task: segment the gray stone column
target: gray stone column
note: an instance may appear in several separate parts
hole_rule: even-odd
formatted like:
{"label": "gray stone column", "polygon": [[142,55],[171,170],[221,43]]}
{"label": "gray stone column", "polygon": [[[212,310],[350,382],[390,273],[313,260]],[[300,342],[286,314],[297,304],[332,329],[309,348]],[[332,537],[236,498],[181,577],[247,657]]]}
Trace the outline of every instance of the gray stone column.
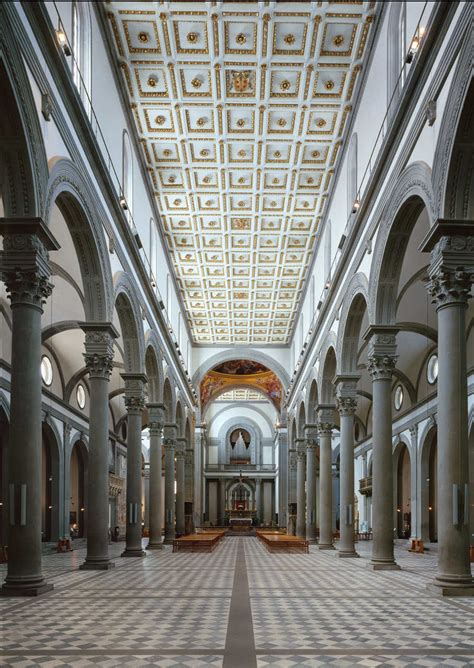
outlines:
{"label": "gray stone column", "polygon": [[12,323],[11,392],[10,417],[10,446],[8,450],[8,484],[9,506],[8,549],[8,572],[0,594],[7,596],[34,596],[50,591],[54,587],[43,579],[41,563],[41,458],[42,446],[41,407],[42,387],[40,370],[41,354],[41,322],[42,308],[53,288],[49,281],[50,273],[48,250],[58,250],[59,246],[41,219],[2,219],[0,232],[3,236],[3,250],[0,254],[0,272],[11,301]]}
{"label": "gray stone column", "polygon": [[255,497],[256,505],[255,507],[257,519],[259,524],[261,524],[263,520],[262,511],[262,482],[261,478],[257,478],[255,482],[256,486],[255,490]]}
{"label": "gray stone column", "polygon": [[202,491],[203,485],[202,462],[203,461],[202,454],[204,435],[203,436],[204,428],[202,425],[196,425],[195,432],[194,455],[194,460],[193,479],[194,483],[193,496],[193,512],[194,526],[199,528],[202,524]]}
{"label": "gray stone column", "polygon": [[218,522],[220,526],[224,526],[225,521],[226,491],[225,489],[226,481],[224,478],[219,478],[219,488],[218,511]]}
{"label": "gray stone column", "polygon": [[[363,498],[363,506],[364,516],[363,521],[365,521],[367,525],[367,532],[370,528],[369,511],[368,495],[364,493]],[[367,452],[363,452],[362,457],[362,478],[365,479],[368,477]]]}
{"label": "gray stone column", "polygon": [[125,382],[125,394],[124,398],[127,411],[127,471],[126,508],[127,517],[126,532],[126,547],[121,557],[143,557],[147,555],[142,548],[141,506],[142,462],[141,437],[142,427],[142,415],[145,405],[145,387],[147,380],[146,375],[133,373],[125,373],[121,375]]}
{"label": "gray stone column", "polygon": [[175,449],[177,434],[177,424],[165,424],[164,431],[163,445],[165,453],[165,544],[171,544],[175,537]]}
{"label": "gray stone column", "polygon": [[334,424],[334,407],[330,405],[318,407],[318,425],[320,449],[320,493],[319,514],[320,524],[319,549],[323,550],[334,549],[333,541],[332,520],[332,431]]}
{"label": "gray stone column", "polygon": [[306,498],[305,485],[306,463],[306,442],[304,438],[296,438],[297,476],[297,506],[296,529],[296,536],[301,537],[306,537]]}
{"label": "gray stone column", "polygon": [[164,405],[159,403],[147,403],[149,422],[150,446],[150,488],[149,499],[150,509],[149,514],[150,534],[149,542],[146,548],[155,550],[162,549],[162,449],[162,432],[166,410]]}
{"label": "gray stone column", "polygon": [[296,454],[296,450],[292,449],[289,452],[289,465],[288,488],[288,513],[287,532],[291,535],[295,535],[296,531],[296,522],[295,507],[297,502],[296,489],[297,459]]}
{"label": "gray stone column", "polygon": [[364,337],[369,341],[368,352],[368,369],[372,379],[373,407],[373,454],[372,465],[373,545],[371,567],[375,570],[399,570],[394,558],[393,523],[393,510],[394,506],[393,493],[392,425],[392,372],[396,363],[396,338],[397,328],[388,326],[371,326]]}
{"label": "gray stone column", "polygon": [[452,596],[474,596],[474,583],[471,574],[469,554],[469,481],[466,330],[466,312],[474,277],[474,221],[442,221],[438,220],[422,247],[424,251],[431,251],[428,290],[436,307],[438,318],[438,503],[438,573],[428,588],[437,594]]}
{"label": "gray stone column", "polygon": [[175,449],[176,471],[176,534],[180,536],[185,534],[185,467],[186,439],[184,438],[177,438]]}
{"label": "gray stone column", "polygon": [[288,466],[289,462],[288,443],[288,433],[286,424],[277,425],[278,453],[278,488],[279,496],[278,500],[279,504],[278,509],[278,522],[280,527],[287,527],[288,519]]}
{"label": "gray stone column", "polygon": [[83,570],[106,570],[116,566],[109,558],[109,462],[109,381],[113,366],[114,340],[119,335],[111,323],[80,323],[85,335],[85,352],[84,356],[89,375],[90,402],[88,468],[87,521],[87,553],[85,561],[79,568]]}
{"label": "gray stone column", "polygon": [[359,376],[336,376],[336,400],[340,418],[340,539],[338,557],[358,557],[355,547],[354,535],[354,416],[357,406],[356,389]]}
{"label": "gray stone column", "polygon": [[316,542],[316,491],[317,451],[318,447],[317,436],[317,425],[306,425],[304,430],[306,443],[306,502],[307,506],[306,515],[306,539],[314,543]]}

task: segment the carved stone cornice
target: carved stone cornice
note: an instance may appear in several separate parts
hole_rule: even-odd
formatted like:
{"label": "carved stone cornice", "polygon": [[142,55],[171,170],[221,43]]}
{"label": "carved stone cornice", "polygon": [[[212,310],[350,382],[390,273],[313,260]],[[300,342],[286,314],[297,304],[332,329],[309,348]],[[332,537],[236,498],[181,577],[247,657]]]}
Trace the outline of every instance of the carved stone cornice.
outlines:
{"label": "carved stone cornice", "polygon": [[306,456],[306,439],[304,438],[297,438],[296,440],[295,438],[296,455],[296,459],[302,461],[300,460],[305,460]]}
{"label": "carved stone cornice", "polygon": [[186,439],[180,437],[176,439],[175,444],[175,456],[177,460],[183,461],[185,460],[186,450]]}
{"label": "carved stone cornice", "polygon": [[437,309],[454,304],[466,305],[470,295],[471,287],[474,281],[474,221],[464,220],[459,221],[453,220],[438,219],[432,227],[420,246],[420,250],[431,253],[431,261],[428,271],[429,281],[426,286]]}
{"label": "carved stone cornice", "polygon": [[316,450],[318,446],[318,424],[305,424],[303,429],[304,433],[305,439],[306,450]]}
{"label": "carved stone cornice", "polygon": [[49,280],[51,274],[48,251],[60,249],[59,245],[41,218],[9,219],[2,218],[0,222],[0,233],[3,237],[3,249],[0,253],[0,277],[5,283],[12,308],[20,304],[36,307],[40,310],[52,291],[53,287]]}
{"label": "carved stone cornice", "polygon": [[109,379],[113,368],[114,346],[114,341],[119,335],[112,323],[102,322],[80,322],[79,325],[85,334],[85,348],[86,352],[83,354],[90,378],[98,378]]}
{"label": "carved stone cornice", "polygon": [[146,407],[148,411],[148,424],[150,436],[156,435],[157,436],[161,435],[164,426],[164,422],[166,414],[166,408],[164,404],[158,403],[147,403]]}
{"label": "carved stone cornice", "polygon": [[396,336],[399,330],[396,326],[386,325],[371,325],[363,336],[368,342],[368,351],[367,355],[368,361],[368,370],[371,376],[372,380],[391,380],[393,369],[395,368],[398,357],[396,354],[397,349]]}
{"label": "carved stone cornice", "polygon": [[141,415],[145,407],[145,390],[147,381],[147,377],[143,374],[139,373],[123,373],[121,376],[125,382],[125,391],[124,400],[128,415]]}
{"label": "carved stone cornice", "polygon": [[163,432],[163,448],[167,451],[174,451],[176,443],[177,435],[177,431],[178,429],[176,424],[168,423],[164,425]]}

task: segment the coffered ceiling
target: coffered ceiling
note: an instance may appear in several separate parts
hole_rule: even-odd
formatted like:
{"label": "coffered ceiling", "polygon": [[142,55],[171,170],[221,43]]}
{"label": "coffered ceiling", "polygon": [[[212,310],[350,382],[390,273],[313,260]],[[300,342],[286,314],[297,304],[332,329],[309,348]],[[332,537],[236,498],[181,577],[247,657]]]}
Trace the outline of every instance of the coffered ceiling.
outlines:
{"label": "coffered ceiling", "polygon": [[354,104],[354,94],[366,54],[366,46],[374,15],[376,2],[161,2],[108,2],[106,9],[115,49],[161,215],[163,227],[194,340],[198,343],[285,344],[289,341],[317,237],[317,231],[340,150],[343,134]]}

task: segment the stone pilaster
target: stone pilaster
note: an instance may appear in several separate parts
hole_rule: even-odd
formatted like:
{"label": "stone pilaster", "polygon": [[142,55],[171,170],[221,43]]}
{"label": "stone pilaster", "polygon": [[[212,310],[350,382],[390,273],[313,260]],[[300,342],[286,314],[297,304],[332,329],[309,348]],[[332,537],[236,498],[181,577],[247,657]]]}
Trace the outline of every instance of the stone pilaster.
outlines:
{"label": "stone pilaster", "polygon": [[372,508],[373,546],[371,566],[374,570],[394,570],[399,568],[394,559],[393,526],[393,473],[392,450],[392,398],[391,393],[392,373],[397,361],[396,348],[396,336],[398,328],[387,326],[371,326],[365,336],[368,341],[368,370],[372,379],[373,407],[373,464],[372,471],[373,483]]}
{"label": "stone pilaster", "polygon": [[85,570],[108,570],[116,565],[109,558],[109,480],[108,459],[109,437],[109,382],[113,367],[114,343],[119,334],[111,323],[88,323],[84,322],[80,324],[85,334],[85,352],[84,357],[89,376],[90,400],[89,435],[88,500],[87,525],[87,552],[85,561],[79,568]]}
{"label": "stone pilaster", "polygon": [[316,424],[307,424],[304,428],[306,451],[306,539],[314,543],[316,542],[316,474],[317,468],[316,464],[318,448],[318,430]]}
{"label": "stone pilaster", "polygon": [[141,505],[142,495],[141,491],[142,479],[142,459],[141,448],[142,414],[145,407],[145,390],[147,379],[145,375],[138,373],[125,373],[121,376],[125,382],[125,394],[124,399],[127,412],[127,488],[126,492],[127,503],[126,547],[121,557],[143,557],[147,555],[142,548],[142,518]]}
{"label": "stone pilaster", "polygon": [[468,448],[467,371],[466,336],[466,312],[474,277],[474,221],[438,220],[423,243],[422,250],[431,252],[428,289],[438,315],[438,498],[438,573],[428,588],[436,594],[452,596],[474,596],[474,583],[471,574],[469,554],[469,473]]}
{"label": "stone pilaster", "polygon": [[320,405],[317,412],[318,416],[318,428],[320,449],[320,528],[319,549],[334,549],[333,541],[332,522],[332,431],[334,427],[334,406],[330,405]]}
{"label": "stone pilaster", "polygon": [[162,492],[162,434],[166,412],[165,405],[158,403],[147,403],[148,417],[148,421],[150,440],[150,490],[149,499],[150,509],[149,513],[150,533],[149,542],[146,549],[162,549],[162,521],[163,515]]}
{"label": "stone pilaster", "polygon": [[357,406],[356,389],[359,376],[355,375],[340,375],[335,378],[336,388],[336,403],[340,418],[340,539],[338,557],[358,557],[355,547],[354,531],[354,417]]}
{"label": "stone pilaster", "polygon": [[176,441],[175,453],[176,467],[176,534],[179,536],[185,534],[185,466],[186,444],[186,438],[177,438]]}
{"label": "stone pilaster", "polygon": [[0,594],[7,596],[37,596],[50,590],[54,587],[43,579],[41,563],[41,450],[42,446],[41,417],[42,382],[40,372],[41,348],[41,318],[44,304],[54,288],[50,282],[49,250],[59,250],[59,245],[41,219],[19,219],[1,219],[0,233],[3,237],[3,250],[0,254],[0,275],[5,284],[11,304],[12,320],[11,401],[10,408],[10,446],[8,450],[8,485],[10,522],[8,532],[8,571]]}
{"label": "stone pilaster", "polygon": [[175,452],[177,433],[177,424],[165,424],[164,429],[163,448],[165,452],[165,544],[171,544],[175,537]]}
{"label": "stone pilaster", "polygon": [[278,441],[278,470],[279,474],[278,497],[278,522],[281,527],[287,527],[288,519],[288,432],[286,424],[280,422],[276,429],[276,438]]}

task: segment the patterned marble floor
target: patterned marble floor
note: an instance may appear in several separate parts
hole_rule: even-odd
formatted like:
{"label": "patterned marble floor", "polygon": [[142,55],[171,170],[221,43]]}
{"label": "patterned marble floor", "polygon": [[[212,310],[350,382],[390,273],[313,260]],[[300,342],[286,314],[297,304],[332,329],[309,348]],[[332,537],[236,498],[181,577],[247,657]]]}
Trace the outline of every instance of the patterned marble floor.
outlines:
{"label": "patterned marble floor", "polygon": [[443,600],[430,596],[424,587],[436,570],[436,555],[413,555],[398,547],[396,551],[402,571],[378,573],[366,569],[372,544],[360,543],[361,559],[340,560],[335,552],[320,552],[312,545],[309,555],[270,555],[256,538],[227,537],[213,554],[172,554],[170,546],[143,559],[119,559],[123,544],[110,546],[117,567],[109,572],[85,572],[76,570],[86,554],[82,548],[71,554],[51,554],[44,557],[44,571],[55,587],[54,591],[36,600],[0,599],[0,665],[21,667],[40,666],[50,668],[102,666],[107,668],[118,666],[222,666],[232,668],[315,666],[368,667],[391,666],[474,666],[474,599]]}

